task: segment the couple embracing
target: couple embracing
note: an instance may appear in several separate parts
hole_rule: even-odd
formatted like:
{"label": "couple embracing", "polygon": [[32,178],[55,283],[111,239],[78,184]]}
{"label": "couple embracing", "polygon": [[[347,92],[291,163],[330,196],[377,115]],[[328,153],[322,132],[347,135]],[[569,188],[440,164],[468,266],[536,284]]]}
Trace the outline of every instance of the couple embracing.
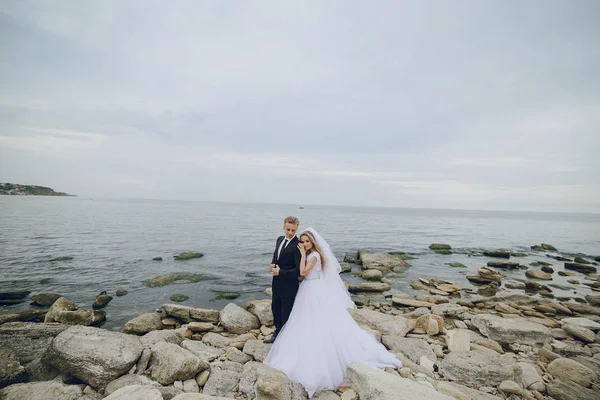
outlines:
{"label": "couple embracing", "polygon": [[[293,381],[301,383],[307,391],[310,399],[316,391],[335,390],[344,380],[347,365],[353,362],[360,362],[377,368],[394,367],[401,368],[401,362],[371,335],[359,327],[348,311],[354,304],[340,276],[341,267],[328,244],[315,229],[309,228],[296,235],[299,224],[297,217],[287,217],[284,222],[284,236],[278,237],[270,269],[273,276],[272,285],[273,296],[272,302],[275,330],[274,336],[264,342],[273,344],[264,362],[282,371]],[[299,276],[305,279],[299,284]]]}

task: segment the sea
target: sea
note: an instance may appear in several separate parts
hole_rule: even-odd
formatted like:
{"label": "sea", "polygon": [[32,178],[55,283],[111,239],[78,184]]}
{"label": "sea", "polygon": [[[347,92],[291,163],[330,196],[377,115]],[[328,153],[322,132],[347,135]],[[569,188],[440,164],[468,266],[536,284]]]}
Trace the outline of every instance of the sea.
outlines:
{"label": "sea", "polygon": [[[405,273],[393,276],[393,291],[411,294],[410,282],[421,277],[444,279],[467,288],[473,288],[464,275],[473,274],[491,259],[481,256],[481,251],[501,249],[527,253],[526,257],[510,258],[526,265],[537,260],[551,262],[556,270],[563,270],[563,263],[548,257],[548,253],[530,250],[533,244],[550,243],[566,256],[600,257],[600,214],[553,213],[326,206],[291,204],[252,204],[187,201],[102,199],[69,197],[0,196],[0,290],[28,290],[33,293],[56,293],[64,296],[84,309],[90,309],[95,297],[104,290],[114,297],[106,308],[107,318],[104,328],[118,330],[130,319],[143,313],[152,312],[171,301],[170,295],[181,294],[190,297],[179,304],[197,307],[220,308],[232,301],[242,305],[248,300],[266,298],[265,289],[270,287],[271,279],[268,267],[286,215],[299,217],[301,230],[308,227],[316,228],[329,243],[341,262],[346,253],[355,253],[361,249],[374,252],[402,251],[414,258],[408,262],[412,265]],[[551,283],[556,295],[582,297],[592,293],[584,276],[562,277],[555,274]],[[181,281],[163,287],[148,287],[147,282],[154,277],[170,273],[189,273],[206,275],[212,279],[193,283]],[[452,246],[452,255],[437,254],[427,247],[432,243],[446,243]],[[524,282],[524,270],[508,271],[504,282]],[[354,265],[351,273],[341,274],[348,284],[359,281],[360,266]],[[183,261],[173,259],[180,252],[201,252],[204,257]],[[0,311],[22,310],[32,307],[27,302],[0,307]],[[450,268],[450,262],[462,262],[467,268]],[[115,295],[116,289],[126,289],[128,294],[119,298]],[[224,298],[223,293],[236,293],[237,299]],[[574,278],[582,283],[575,285],[565,282]],[[73,257],[69,260],[50,261],[59,257]]]}

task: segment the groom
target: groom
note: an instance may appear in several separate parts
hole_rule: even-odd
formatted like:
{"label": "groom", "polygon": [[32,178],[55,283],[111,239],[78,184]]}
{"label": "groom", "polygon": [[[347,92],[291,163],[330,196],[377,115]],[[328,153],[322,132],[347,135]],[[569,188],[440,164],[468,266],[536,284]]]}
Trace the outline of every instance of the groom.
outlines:
{"label": "groom", "polygon": [[295,235],[299,225],[299,221],[297,217],[290,216],[285,219],[283,228],[284,232],[284,236],[280,236],[277,240],[275,249],[270,267],[270,270],[273,277],[272,282],[272,310],[274,319],[275,331],[274,335],[270,338],[265,340],[264,343],[273,343],[280,332],[282,327],[287,321],[292,310],[299,285],[300,267],[301,254],[298,248],[299,241]]}

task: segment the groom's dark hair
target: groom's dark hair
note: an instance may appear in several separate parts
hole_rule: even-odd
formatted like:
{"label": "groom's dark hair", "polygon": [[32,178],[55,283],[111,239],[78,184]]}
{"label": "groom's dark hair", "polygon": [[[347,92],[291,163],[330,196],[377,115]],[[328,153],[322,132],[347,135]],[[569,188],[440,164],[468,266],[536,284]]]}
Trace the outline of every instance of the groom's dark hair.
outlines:
{"label": "groom's dark hair", "polygon": [[297,226],[299,226],[299,220],[297,217],[293,216],[289,216],[284,220],[284,224],[288,223],[293,224]]}

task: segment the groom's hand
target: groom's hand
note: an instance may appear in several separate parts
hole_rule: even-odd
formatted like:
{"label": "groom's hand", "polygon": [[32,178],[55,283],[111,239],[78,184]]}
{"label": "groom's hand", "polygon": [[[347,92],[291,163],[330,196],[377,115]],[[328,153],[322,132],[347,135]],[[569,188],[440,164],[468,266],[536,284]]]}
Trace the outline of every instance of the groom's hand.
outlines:
{"label": "groom's hand", "polygon": [[278,265],[275,265],[271,270],[272,276],[279,276],[280,268]]}
{"label": "groom's hand", "polygon": [[270,265],[269,269],[270,267],[270,272],[272,273],[274,268],[276,265],[277,264],[270,264]]}

